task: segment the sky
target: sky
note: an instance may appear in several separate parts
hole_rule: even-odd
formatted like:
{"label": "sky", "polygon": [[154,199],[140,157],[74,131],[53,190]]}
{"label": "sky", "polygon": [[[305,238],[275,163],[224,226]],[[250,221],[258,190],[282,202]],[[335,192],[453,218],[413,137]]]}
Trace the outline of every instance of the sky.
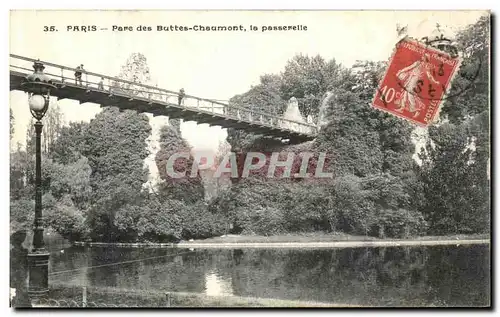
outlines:
{"label": "sky", "polygon": [[[71,67],[84,64],[87,71],[116,76],[131,53],[142,53],[146,58],[151,72],[152,82],[162,88],[177,91],[182,87],[187,94],[210,99],[227,100],[250,89],[252,85],[257,85],[261,75],[281,72],[288,60],[298,53],[309,55],[321,55],[325,60],[334,59],[348,68],[357,60],[388,61],[397,40],[396,25],[408,26],[408,36],[419,38],[431,34],[437,22],[451,34],[463,27],[476,21],[486,11],[153,11],[10,11],[10,53],[47,61]],[[190,122],[181,124],[182,135],[195,149],[215,151],[226,136],[225,129]],[[30,116],[26,93],[14,91],[10,93],[10,103],[15,119],[15,131],[11,144],[24,143]],[[59,105],[66,121],[90,121],[101,109],[99,105],[90,103],[80,104],[73,100],[60,100]],[[192,32],[180,32],[157,31],[157,25],[166,26],[172,25],[193,26],[243,25],[247,32]],[[261,26],[300,25],[307,27],[307,31],[286,31],[262,32]],[[93,32],[67,31],[68,26],[93,26],[99,30]],[[151,121],[154,131],[167,122],[164,117],[156,117]],[[112,31],[113,25],[132,27],[135,31]],[[137,26],[151,26],[153,31],[136,31]],[[57,32],[44,32],[44,26],[55,26]],[[256,26],[259,31],[250,31],[250,25]]]}

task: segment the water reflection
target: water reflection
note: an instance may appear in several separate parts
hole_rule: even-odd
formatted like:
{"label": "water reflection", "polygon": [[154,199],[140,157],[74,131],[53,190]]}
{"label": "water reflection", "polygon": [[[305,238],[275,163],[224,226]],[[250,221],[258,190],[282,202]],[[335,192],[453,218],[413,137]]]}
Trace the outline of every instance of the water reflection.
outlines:
{"label": "water reflection", "polygon": [[232,288],[232,281],[231,276],[227,277],[221,276],[214,271],[210,271],[205,274],[205,294],[211,296],[229,296],[233,295]]}
{"label": "water reflection", "polygon": [[312,301],[359,305],[394,306],[467,306],[490,305],[489,246],[477,246],[465,247],[383,248],[328,249],[308,250],[251,249],[221,250],[152,249],[100,248],[85,249],[74,247],[51,257],[51,282],[109,287],[202,293],[217,296],[240,296]]}

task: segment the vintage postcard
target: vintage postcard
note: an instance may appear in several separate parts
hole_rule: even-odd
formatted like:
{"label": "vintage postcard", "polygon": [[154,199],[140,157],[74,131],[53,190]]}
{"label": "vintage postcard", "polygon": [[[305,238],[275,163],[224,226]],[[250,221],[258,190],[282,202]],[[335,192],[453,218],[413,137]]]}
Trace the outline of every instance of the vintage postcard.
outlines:
{"label": "vintage postcard", "polygon": [[10,15],[10,306],[16,308],[191,307],[491,307],[490,239],[490,64],[491,12],[485,11],[228,11],[108,10],[90,11],[11,10]]}

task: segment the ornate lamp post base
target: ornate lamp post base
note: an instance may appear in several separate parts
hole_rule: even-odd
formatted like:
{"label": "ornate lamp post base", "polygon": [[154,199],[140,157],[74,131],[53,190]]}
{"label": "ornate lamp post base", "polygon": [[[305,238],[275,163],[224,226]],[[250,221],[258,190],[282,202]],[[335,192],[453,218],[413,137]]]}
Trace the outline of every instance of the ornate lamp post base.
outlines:
{"label": "ornate lamp post base", "polygon": [[48,294],[48,275],[49,253],[45,251],[40,252],[34,252],[28,254],[29,273],[29,285],[28,294],[31,299],[35,299],[47,296]]}

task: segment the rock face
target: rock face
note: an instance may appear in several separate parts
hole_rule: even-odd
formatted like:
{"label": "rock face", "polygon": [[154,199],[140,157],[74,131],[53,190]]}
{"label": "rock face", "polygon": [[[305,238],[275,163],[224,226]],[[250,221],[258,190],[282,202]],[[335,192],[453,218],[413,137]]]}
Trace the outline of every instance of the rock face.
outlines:
{"label": "rock face", "polygon": [[146,114],[149,119],[149,123],[152,129],[150,135],[147,140],[147,144],[148,150],[150,154],[145,160],[144,164],[148,169],[149,172],[148,177],[148,181],[143,185],[147,190],[151,192],[157,185],[161,180],[155,159],[158,152],[160,148],[160,133],[161,127],[168,125],[168,117],[159,116],[155,117],[151,114]]}
{"label": "rock face", "polygon": [[[306,124],[306,122],[299,109],[299,105],[297,99],[293,96],[289,101],[285,113],[284,111],[283,118],[286,119],[295,121]],[[292,130],[302,132],[309,132],[307,127],[291,122],[283,122],[279,125],[283,128],[286,128]]]}
{"label": "rock face", "polygon": [[327,112],[328,102],[334,95],[334,93],[330,91],[327,91],[322,101],[320,108],[319,107],[318,121],[317,125],[320,130],[324,126],[328,123],[326,119]]}

